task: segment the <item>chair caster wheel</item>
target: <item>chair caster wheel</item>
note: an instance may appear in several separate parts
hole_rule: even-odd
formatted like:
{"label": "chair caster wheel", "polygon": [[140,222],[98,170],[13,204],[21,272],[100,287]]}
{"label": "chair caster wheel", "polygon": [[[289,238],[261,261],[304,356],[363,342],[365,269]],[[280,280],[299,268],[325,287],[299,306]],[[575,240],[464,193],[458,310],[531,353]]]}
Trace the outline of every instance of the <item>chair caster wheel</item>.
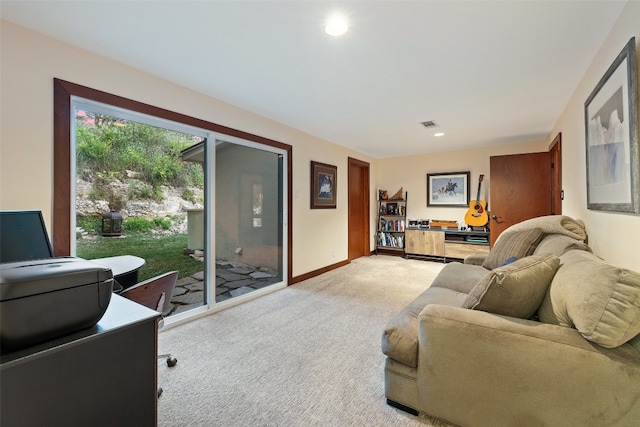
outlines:
{"label": "chair caster wheel", "polygon": [[162,394],[163,393],[163,389],[160,387],[159,386],[157,391],[158,399]]}
{"label": "chair caster wheel", "polygon": [[167,358],[166,362],[168,367],[172,367],[176,365],[178,361],[177,360],[176,358]]}

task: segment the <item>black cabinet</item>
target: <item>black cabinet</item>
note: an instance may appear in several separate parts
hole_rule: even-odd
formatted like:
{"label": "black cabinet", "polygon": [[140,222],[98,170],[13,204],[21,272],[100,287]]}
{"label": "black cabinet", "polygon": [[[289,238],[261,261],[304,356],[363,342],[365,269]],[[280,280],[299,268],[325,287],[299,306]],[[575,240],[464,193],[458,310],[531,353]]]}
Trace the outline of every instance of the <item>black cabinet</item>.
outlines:
{"label": "black cabinet", "polygon": [[0,424],[4,427],[53,426],[155,426],[157,422],[157,329],[159,313],[117,295],[113,295],[104,317],[93,327],[46,343],[2,355],[0,363]]}

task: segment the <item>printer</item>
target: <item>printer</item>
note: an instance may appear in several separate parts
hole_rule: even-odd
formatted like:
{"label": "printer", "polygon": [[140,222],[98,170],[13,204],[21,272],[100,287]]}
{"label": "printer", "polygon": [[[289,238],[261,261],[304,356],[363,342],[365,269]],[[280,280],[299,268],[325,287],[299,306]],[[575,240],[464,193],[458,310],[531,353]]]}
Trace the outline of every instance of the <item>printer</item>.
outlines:
{"label": "printer", "polygon": [[24,211],[0,211],[0,346],[4,352],[18,350],[90,327],[96,324],[104,314],[110,301],[114,282],[111,268],[75,257],[55,257],[41,211],[28,210]]}
{"label": "printer", "polygon": [[0,343],[3,351],[14,351],[63,336],[95,325],[103,316],[110,302],[113,286],[113,278],[111,269],[93,262],[73,257],[54,257],[42,259],[0,263]]}

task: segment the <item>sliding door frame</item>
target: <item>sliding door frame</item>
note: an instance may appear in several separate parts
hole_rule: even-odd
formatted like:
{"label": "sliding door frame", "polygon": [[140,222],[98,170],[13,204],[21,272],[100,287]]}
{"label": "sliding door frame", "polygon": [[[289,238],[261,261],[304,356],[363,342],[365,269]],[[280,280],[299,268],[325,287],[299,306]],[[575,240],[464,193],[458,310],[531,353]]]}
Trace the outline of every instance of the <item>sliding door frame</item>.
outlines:
{"label": "sliding door frame", "polygon": [[221,134],[230,136],[281,149],[287,153],[287,213],[285,220],[287,244],[286,276],[288,285],[292,283],[292,170],[292,146],[273,140],[179,113],[59,79],[54,78],[54,96],[53,165],[53,244],[55,256],[71,256],[72,238],[72,205],[75,195],[71,194],[72,188],[72,124],[72,97],[77,97],[148,115]]}

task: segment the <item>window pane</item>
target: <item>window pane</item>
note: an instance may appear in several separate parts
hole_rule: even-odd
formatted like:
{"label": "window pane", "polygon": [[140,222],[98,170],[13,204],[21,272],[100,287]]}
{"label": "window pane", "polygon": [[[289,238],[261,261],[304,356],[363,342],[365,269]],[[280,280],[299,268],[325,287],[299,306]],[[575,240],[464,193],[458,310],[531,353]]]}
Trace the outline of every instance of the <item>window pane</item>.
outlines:
{"label": "window pane", "polygon": [[282,281],[282,243],[283,239],[282,178],[282,156],[276,153],[223,141],[216,141],[216,190],[215,194],[216,224],[216,301],[222,301],[251,292]]}
{"label": "window pane", "polygon": [[[145,259],[145,265],[138,271],[137,282],[175,270],[180,271],[179,282],[168,315],[199,307],[206,303],[204,281],[206,266],[203,258],[205,181],[203,163],[185,161],[181,155],[182,151],[196,145],[203,145],[204,137],[143,123],[136,121],[134,117],[116,117],[86,108],[76,110],[75,133],[76,174],[75,189],[76,256],[87,259],[92,259],[126,255],[132,255]],[[202,227],[192,232],[188,226],[191,212],[199,212]],[[116,278],[125,289],[136,283],[135,276]],[[200,237],[200,242],[192,242],[192,234]]]}

